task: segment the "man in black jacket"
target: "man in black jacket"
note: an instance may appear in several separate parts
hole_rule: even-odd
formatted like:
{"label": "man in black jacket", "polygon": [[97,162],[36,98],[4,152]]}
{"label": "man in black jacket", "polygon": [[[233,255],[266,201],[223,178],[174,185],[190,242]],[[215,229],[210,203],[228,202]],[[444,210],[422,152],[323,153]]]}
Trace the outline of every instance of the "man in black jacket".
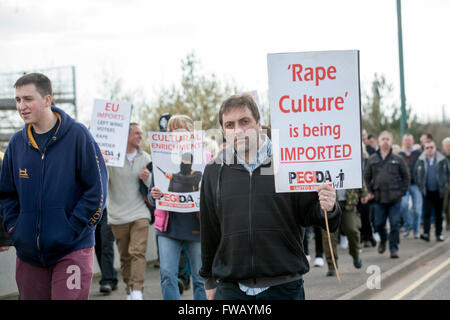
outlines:
{"label": "man in black jacket", "polygon": [[335,191],[331,186],[322,185],[317,192],[293,193],[276,193],[275,188],[272,162],[271,143],[267,136],[262,135],[258,108],[251,95],[243,94],[231,96],[223,102],[219,114],[219,121],[224,131],[227,145],[215,160],[209,163],[205,169],[201,187],[200,213],[201,227],[202,265],[200,274],[205,280],[207,299],[304,299],[304,292],[302,275],[310,270],[303,248],[304,226],[319,225],[325,229],[323,207],[327,212],[331,232],[335,231],[339,224],[341,211],[337,204]]}
{"label": "man in black jacket", "polygon": [[401,216],[401,200],[408,189],[410,182],[410,176],[409,171],[402,157],[393,154],[391,149],[393,141],[391,132],[383,131],[379,136],[379,150],[370,156],[367,166],[364,172],[364,177],[369,193],[369,200],[374,199],[373,207],[375,219],[374,228],[379,233],[381,240],[378,249],[379,254],[385,253],[386,247],[387,236],[386,227],[386,223],[388,216],[390,224],[389,240],[390,258],[398,258],[398,245],[400,241],[399,235]]}

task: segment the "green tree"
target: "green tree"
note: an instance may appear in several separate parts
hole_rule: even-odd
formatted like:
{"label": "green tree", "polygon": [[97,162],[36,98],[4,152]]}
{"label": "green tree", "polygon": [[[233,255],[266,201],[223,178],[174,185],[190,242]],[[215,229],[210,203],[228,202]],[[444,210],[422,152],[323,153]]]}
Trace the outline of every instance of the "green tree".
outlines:
{"label": "green tree", "polygon": [[[379,77],[375,74],[371,89],[371,94],[364,94],[364,99],[365,101],[362,106],[362,125],[368,132],[378,136],[382,131],[387,130],[393,134],[394,142],[400,144],[401,142],[401,111],[400,106],[393,102],[389,103],[389,101],[392,96],[393,86],[387,82],[383,74]],[[408,132],[412,134],[417,142],[419,134],[420,126],[417,120],[417,116],[412,114],[411,106],[406,106],[406,114],[408,125]]]}
{"label": "green tree", "polygon": [[218,113],[221,103],[226,97],[239,91],[236,85],[220,82],[215,74],[205,75],[199,73],[199,69],[200,63],[196,58],[194,53],[189,53],[181,62],[182,75],[181,82],[181,86],[172,85],[171,87],[162,89],[159,93],[156,99],[155,107],[143,109],[140,112],[151,116],[147,118],[145,129],[149,131],[157,131],[159,118],[161,114],[165,113],[176,114],[185,114],[191,117],[195,121],[201,121],[203,130],[218,128]]}

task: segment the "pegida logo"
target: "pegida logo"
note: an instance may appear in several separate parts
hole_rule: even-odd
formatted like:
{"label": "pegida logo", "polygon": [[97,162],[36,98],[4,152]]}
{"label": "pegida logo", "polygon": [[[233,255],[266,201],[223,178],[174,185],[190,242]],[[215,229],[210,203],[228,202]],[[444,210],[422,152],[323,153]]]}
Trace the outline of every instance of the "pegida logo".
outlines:
{"label": "pegida logo", "polygon": [[329,170],[324,170],[326,171],[307,171],[289,172],[289,184],[298,183],[296,184],[311,183],[317,183],[332,182],[332,180]]}
{"label": "pegida logo", "polygon": [[162,200],[158,201],[158,204],[163,206],[167,206],[175,208],[193,208],[195,207],[197,203],[191,194],[185,194],[187,195],[180,194],[164,193]]}
{"label": "pegida logo", "polygon": [[24,178],[28,179],[29,177],[28,172],[27,174],[27,170],[26,168],[22,170],[22,169],[19,168],[19,176],[20,178]]}

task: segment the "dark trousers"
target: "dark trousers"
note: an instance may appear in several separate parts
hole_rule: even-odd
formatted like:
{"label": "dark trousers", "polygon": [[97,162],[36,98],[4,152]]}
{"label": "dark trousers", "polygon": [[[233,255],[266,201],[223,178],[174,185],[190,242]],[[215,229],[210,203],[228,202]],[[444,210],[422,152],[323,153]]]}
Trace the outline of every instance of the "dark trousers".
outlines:
{"label": "dark trousers", "polygon": [[117,277],[117,273],[114,267],[114,243],[115,239],[110,227],[107,222],[107,213],[106,208],[103,213],[102,217],[96,228],[95,235],[95,252],[97,259],[99,265],[101,270],[102,276],[100,282],[101,285],[110,283],[114,287],[118,283]]}
{"label": "dark trousers", "polygon": [[373,216],[370,203],[366,203],[366,204],[359,203],[356,209],[360,212],[361,216],[361,240],[364,241],[371,241],[373,238],[372,217]]}
{"label": "dark trousers", "polygon": [[246,295],[239,287],[237,282],[220,281],[217,287],[215,296],[215,300],[305,300],[305,296],[303,282],[303,278],[295,281],[275,286],[273,286],[266,290],[254,296]]}
{"label": "dark trousers", "polygon": [[431,222],[431,215],[434,207],[435,217],[435,235],[440,236],[442,232],[442,227],[443,221],[442,210],[443,200],[444,199],[440,198],[439,191],[427,191],[426,195],[424,198],[423,209],[424,207],[424,233],[428,235],[430,234]]}
{"label": "dark trousers", "polygon": [[380,203],[373,203],[373,207],[375,219],[375,230],[379,233],[381,241],[384,242],[387,240],[388,236],[386,228],[386,222],[389,217],[390,228],[389,235],[389,248],[392,253],[398,251],[398,246],[400,242],[400,237],[399,237],[401,222],[401,200],[398,201],[391,203],[386,204]]}

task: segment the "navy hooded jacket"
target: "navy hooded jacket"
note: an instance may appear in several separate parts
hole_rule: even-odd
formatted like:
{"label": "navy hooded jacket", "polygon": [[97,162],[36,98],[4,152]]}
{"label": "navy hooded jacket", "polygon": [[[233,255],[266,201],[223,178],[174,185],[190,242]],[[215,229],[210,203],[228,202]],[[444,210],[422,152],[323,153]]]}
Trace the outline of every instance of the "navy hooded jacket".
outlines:
{"label": "navy hooded jacket", "polygon": [[59,120],[59,126],[44,150],[39,150],[31,132],[31,125],[25,125],[24,129],[14,135],[8,145],[3,162],[3,168],[0,178],[0,200],[3,210],[3,226],[10,235],[20,259],[34,265],[44,267],[50,266],[66,255],[77,250],[93,246],[95,226],[100,220],[106,201],[107,189],[107,173],[104,161],[99,147],[86,127],[73,119],[62,110],[52,106],[52,110]]}

